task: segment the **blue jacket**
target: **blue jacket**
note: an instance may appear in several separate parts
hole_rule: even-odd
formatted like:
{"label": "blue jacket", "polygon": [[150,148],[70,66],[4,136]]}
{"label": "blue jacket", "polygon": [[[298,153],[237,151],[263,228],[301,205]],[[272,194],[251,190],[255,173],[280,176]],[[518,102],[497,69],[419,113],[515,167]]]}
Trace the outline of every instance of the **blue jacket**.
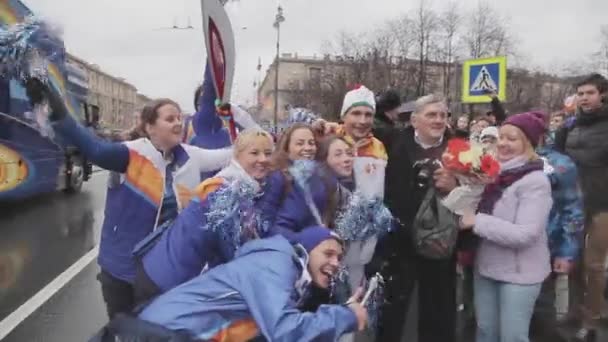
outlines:
{"label": "blue jacket", "polygon": [[140,313],[139,318],[175,331],[186,332],[196,339],[209,340],[224,338],[231,341],[245,341],[260,335],[273,342],[318,341],[335,341],[343,334],[355,331],[357,324],[356,316],[349,308],[339,305],[322,305],[315,313],[301,312],[296,308],[297,292],[294,285],[301,276],[303,271],[294,248],[286,239],[280,236],[252,241],[240,248],[234,260],[226,264],[221,265],[162,295],[156,299]]}
{"label": "blue jacket", "polygon": [[[269,177],[269,184],[272,186],[267,191],[272,198],[273,206],[280,208],[276,215],[274,227],[277,233],[282,234],[290,240],[294,234],[309,226],[318,225],[315,218],[306,202],[303,189],[293,181],[287,185],[287,181],[284,175],[281,171],[275,171]],[[337,179],[333,176],[323,171],[318,171],[310,179],[309,186],[314,203],[320,214],[322,219],[328,206],[330,197],[334,192],[337,186]]]}
{"label": "blue jacket", "polygon": [[[153,231],[158,224],[165,192],[167,161],[146,137],[123,143],[109,143],[98,138],[68,116],[54,124],[55,131],[72,144],[78,147],[85,157],[102,168],[120,173],[120,182],[108,191],[100,244],[98,262],[102,269],[118,279],[132,283],[135,277],[135,264],[131,254],[135,245]],[[200,173],[217,169],[229,164],[232,154],[232,149],[208,150],[184,144],[175,147],[173,151],[176,167],[171,184],[179,212],[186,207],[193,195],[192,191],[200,182]]]}
{"label": "blue jacket", "polygon": [[580,248],[580,239],[583,231],[584,223],[584,219],[582,199],[580,193],[577,183],[577,169],[575,164],[569,157],[554,150],[548,147],[541,147],[536,152],[546,161],[545,172],[549,178],[552,188],[553,206],[549,218],[549,222],[547,229],[551,257],[567,258],[573,260],[577,258]]}
{"label": "blue jacket", "polygon": [[[228,261],[234,257],[235,247],[232,240],[224,239],[219,232],[211,230],[208,226],[207,217],[213,201],[218,200],[214,196],[219,191],[226,188],[227,184],[223,178],[215,177],[206,180],[196,190],[198,196],[193,198],[188,207],[181,212],[168,229],[164,231],[156,244],[143,256],[142,261],[144,269],[149,278],[157,285],[161,292],[165,292],[199,275],[206,266],[210,268]],[[253,210],[259,213],[259,206],[264,202],[261,195],[254,199]],[[259,237],[266,237],[267,232],[262,229],[258,229]],[[262,223],[261,219],[258,224]]]}
{"label": "blue jacket", "polygon": [[[225,121],[217,113],[215,102],[217,98],[216,90],[213,84],[211,69],[208,64],[206,66],[201,96],[199,100],[199,107],[191,119],[192,128],[186,123],[186,134],[188,143],[195,146],[207,149],[219,149],[227,147],[232,144],[230,134]],[[237,106],[231,106],[232,115],[229,119],[234,121],[238,128],[246,128],[258,126],[248,113]],[[203,173],[201,177],[202,180],[211,177],[220,169],[209,172]],[[190,133],[195,134],[190,137]]]}

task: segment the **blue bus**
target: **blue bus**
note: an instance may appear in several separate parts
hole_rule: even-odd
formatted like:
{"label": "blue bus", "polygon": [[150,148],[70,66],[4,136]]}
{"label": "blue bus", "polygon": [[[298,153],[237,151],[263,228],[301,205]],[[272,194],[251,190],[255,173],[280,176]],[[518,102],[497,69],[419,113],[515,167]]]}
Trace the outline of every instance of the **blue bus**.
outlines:
{"label": "blue bus", "polygon": [[[80,190],[84,181],[88,180],[92,171],[92,165],[85,160],[76,148],[65,143],[57,136],[53,135],[51,130],[41,127],[45,122],[37,120],[24,88],[18,80],[0,77],[0,201],[12,201],[35,196],[39,194],[61,190],[68,192],[75,192]],[[94,126],[98,118],[98,110],[87,103],[88,90],[86,72],[75,65],[68,63],[63,41],[56,39],[52,41],[44,41],[45,46],[36,46],[51,57],[48,66],[48,77],[50,84],[61,92],[71,115],[85,126]],[[21,1],[15,0],[0,1],[0,30],[6,30],[8,26],[19,22],[32,13]]]}

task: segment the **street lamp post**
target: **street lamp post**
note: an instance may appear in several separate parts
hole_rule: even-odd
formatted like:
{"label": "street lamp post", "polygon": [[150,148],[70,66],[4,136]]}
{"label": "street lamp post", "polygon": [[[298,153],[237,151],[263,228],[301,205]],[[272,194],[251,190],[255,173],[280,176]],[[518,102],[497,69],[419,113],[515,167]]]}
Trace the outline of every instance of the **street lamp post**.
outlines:
{"label": "street lamp post", "polygon": [[279,5],[277,9],[277,12],[273,26],[277,29],[276,48],[276,54],[275,61],[276,65],[275,70],[275,77],[274,108],[274,128],[275,134],[278,134],[278,109],[279,75],[279,70],[280,36],[280,24],[286,20],[283,14],[283,8]]}

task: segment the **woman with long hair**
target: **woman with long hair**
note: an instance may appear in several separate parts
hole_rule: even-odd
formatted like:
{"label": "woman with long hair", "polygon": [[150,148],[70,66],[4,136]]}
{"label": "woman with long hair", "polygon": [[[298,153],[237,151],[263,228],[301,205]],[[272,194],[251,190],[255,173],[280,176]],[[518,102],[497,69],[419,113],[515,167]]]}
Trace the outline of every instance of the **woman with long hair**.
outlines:
{"label": "woman with long hair", "polygon": [[[306,187],[302,188],[290,170],[296,163],[303,162],[313,165],[317,152],[317,140],[311,127],[303,123],[295,123],[286,130],[280,138],[272,158],[273,171],[269,177],[266,190],[268,198],[266,205],[272,208],[278,208],[275,216],[267,219],[274,223],[273,227],[280,233],[289,238],[292,234],[308,226],[321,224],[316,216],[312,211],[325,207],[327,184],[327,180],[316,170],[307,181]],[[313,203],[308,203],[306,193],[309,193]]]}
{"label": "woman with long hair", "polygon": [[136,244],[159,226],[171,221],[188,203],[193,196],[193,191],[200,182],[201,173],[219,169],[229,164],[232,154],[231,149],[209,150],[182,144],[182,114],[179,104],[169,99],[158,99],[145,107],[141,115],[142,130],[147,136],[129,142],[113,143],[101,140],[76,122],[68,113],[66,105],[60,95],[38,80],[30,79],[27,85],[28,94],[33,102],[48,101],[50,108],[49,119],[54,122],[54,130],[69,143],[77,146],[86,158],[101,167],[121,174],[120,184],[108,190],[108,199],[100,241],[98,262],[101,268],[98,278],[101,284],[102,292],[110,318],[121,312],[130,312],[135,302],[133,284],[135,276],[135,263],[131,252]]}

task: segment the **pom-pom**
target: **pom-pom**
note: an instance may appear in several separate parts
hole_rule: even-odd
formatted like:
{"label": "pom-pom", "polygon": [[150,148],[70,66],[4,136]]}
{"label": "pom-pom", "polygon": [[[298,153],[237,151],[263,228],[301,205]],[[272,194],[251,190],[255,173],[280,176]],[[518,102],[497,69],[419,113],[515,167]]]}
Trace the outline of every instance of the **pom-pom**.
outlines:
{"label": "pom-pom", "polygon": [[317,165],[315,161],[309,160],[295,160],[289,170],[289,171],[298,187],[302,190],[306,204],[314,217],[318,225],[323,225],[323,220],[322,222],[321,216],[315,204],[311,193],[309,184],[312,177],[315,171]]}
{"label": "pom-pom", "polygon": [[318,120],[319,116],[310,110],[309,109],[297,107],[298,108],[289,108],[288,113],[287,125],[291,125],[295,123],[303,123],[311,125]]}
{"label": "pom-pom", "polygon": [[335,221],[335,231],[346,241],[361,241],[366,240],[372,236],[381,235],[391,230],[394,222],[393,216],[383,203],[381,198],[366,196],[359,192],[354,192],[345,206],[338,215]]}
{"label": "pom-pom", "polygon": [[209,209],[206,215],[206,224],[202,229],[208,229],[218,233],[221,239],[229,243],[235,252],[243,243],[259,237],[265,235],[269,227],[267,223],[262,221],[261,217],[254,207],[254,202],[258,194],[252,185],[241,181],[232,181],[226,186],[224,186],[209,195]]}
{"label": "pom-pom", "polygon": [[332,303],[343,303],[347,301],[351,295],[351,291],[349,283],[349,274],[347,269],[344,265],[340,265],[336,274],[332,277],[330,287],[330,297]]}
{"label": "pom-pom", "polygon": [[[52,43],[57,40],[48,25],[32,16],[26,18],[23,22],[10,26],[5,29],[0,31],[0,75],[6,78],[14,78],[23,81],[29,78],[37,78],[46,83],[48,75],[47,66],[49,61],[57,51],[57,43]],[[63,51],[62,45],[60,50]]]}
{"label": "pom-pom", "polygon": [[368,314],[368,325],[375,331],[381,318],[381,309],[384,303],[385,298],[384,295],[384,280],[380,274],[376,274],[375,276],[371,278],[367,285],[367,292],[370,294],[364,297],[363,302]]}

